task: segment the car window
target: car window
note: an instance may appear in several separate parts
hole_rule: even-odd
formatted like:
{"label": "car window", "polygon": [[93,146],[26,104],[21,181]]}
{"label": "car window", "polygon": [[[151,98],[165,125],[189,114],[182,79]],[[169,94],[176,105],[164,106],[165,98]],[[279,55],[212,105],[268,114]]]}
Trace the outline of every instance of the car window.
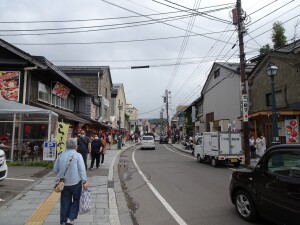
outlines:
{"label": "car window", "polygon": [[147,137],[143,137],[143,140],[153,140],[153,137],[151,137],[145,136]]}
{"label": "car window", "polygon": [[270,157],[267,164],[267,169],[268,173],[276,175],[286,176],[299,177],[300,179],[300,154],[293,153],[289,152],[285,153],[278,153],[270,156]]}

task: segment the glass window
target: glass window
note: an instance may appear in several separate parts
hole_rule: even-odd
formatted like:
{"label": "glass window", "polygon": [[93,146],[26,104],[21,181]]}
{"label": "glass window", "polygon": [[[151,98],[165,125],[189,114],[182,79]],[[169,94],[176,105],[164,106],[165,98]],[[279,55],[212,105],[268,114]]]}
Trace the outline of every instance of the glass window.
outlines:
{"label": "glass window", "polygon": [[38,82],[38,100],[41,101],[49,103],[50,101],[50,87],[40,82]]}
{"label": "glass window", "polygon": [[143,140],[153,140],[153,137],[149,136],[145,136],[144,135]]}
{"label": "glass window", "polygon": [[202,145],[202,138],[198,138],[197,143],[197,145]]}
{"label": "glass window", "polygon": [[[276,91],[275,95],[276,105],[276,106],[280,106],[284,105],[284,103],[282,91]],[[268,106],[272,106],[272,93],[268,93],[267,95],[266,93],[266,105]]]}
{"label": "glass window", "polygon": [[68,97],[67,100],[67,104],[66,109],[72,111],[74,110],[74,98],[72,97]]}
{"label": "glass window", "polygon": [[298,153],[289,152],[285,153],[278,153],[270,156],[269,160],[267,165],[268,165],[267,169],[270,174],[285,176],[289,176],[298,177],[300,178],[300,154]]}

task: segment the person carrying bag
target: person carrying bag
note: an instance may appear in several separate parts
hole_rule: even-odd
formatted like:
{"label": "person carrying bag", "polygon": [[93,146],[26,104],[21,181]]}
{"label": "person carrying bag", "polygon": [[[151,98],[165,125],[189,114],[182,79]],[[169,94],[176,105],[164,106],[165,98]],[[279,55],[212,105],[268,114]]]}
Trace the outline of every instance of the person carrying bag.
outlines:
{"label": "person carrying bag", "polygon": [[76,151],[77,143],[76,139],[71,138],[66,141],[66,151],[61,154],[56,160],[54,165],[53,172],[56,174],[57,180],[64,178],[64,186],[61,192],[60,209],[60,224],[65,224],[70,225],[74,224],[74,220],[78,217],[80,197],[81,197],[82,190],[86,190],[88,186],[85,165],[82,155]]}

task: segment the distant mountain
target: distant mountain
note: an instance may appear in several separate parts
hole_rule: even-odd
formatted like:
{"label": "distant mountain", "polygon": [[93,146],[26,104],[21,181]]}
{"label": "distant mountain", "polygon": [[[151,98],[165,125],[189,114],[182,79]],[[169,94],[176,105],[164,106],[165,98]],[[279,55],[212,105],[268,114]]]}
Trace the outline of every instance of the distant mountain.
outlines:
{"label": "distant mountain", "polygon": [[[149,123],[152,124],[158,125],[161,124],[161,120],[157,118],[158,119],[148,119]],[[167,123],[167,119],[163,119],[163,123],[166,124]]]}

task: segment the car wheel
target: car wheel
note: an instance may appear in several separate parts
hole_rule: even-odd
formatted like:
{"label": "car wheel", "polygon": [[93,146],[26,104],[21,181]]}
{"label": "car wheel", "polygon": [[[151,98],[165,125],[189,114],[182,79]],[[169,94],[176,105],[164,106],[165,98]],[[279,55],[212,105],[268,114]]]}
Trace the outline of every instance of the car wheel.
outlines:
{"label": "car wheel", "polygon": [[155,148],[152,149],[155,150]]}
{"label": "car wheel", "polygon": [[200,155],[198,153],[197,157],[197,161],[201,163],[203,162],[203,161]]}
{"label": "car wheel", "polygon": [[211,159],[211,164],[213,167],[217,167],[218,165],[218,160],[214,158]]}
{"label": "car wheel", "polygon": [[241,218],[247,221],[255,221],[257,218],[256,206],[255,206],[254,202],[250,196],[246,191],[242,190],[236,193],[234,200],[235,206],[238,213]]}

